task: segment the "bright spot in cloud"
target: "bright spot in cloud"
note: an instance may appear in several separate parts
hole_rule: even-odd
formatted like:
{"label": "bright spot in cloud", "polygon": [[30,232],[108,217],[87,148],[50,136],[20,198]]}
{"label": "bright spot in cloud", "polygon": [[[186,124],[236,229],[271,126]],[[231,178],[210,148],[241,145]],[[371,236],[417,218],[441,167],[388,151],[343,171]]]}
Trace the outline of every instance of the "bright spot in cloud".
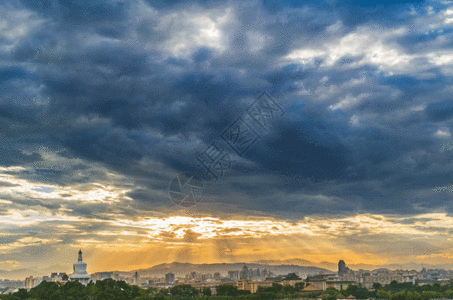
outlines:
{"label": "bright spot in cloud", "polygon": [[439,137],[440,138],[447,138],[451,136],[450,131],[449,133],[449,128],[443,127],[439,129],[435,134],[435,136]]}

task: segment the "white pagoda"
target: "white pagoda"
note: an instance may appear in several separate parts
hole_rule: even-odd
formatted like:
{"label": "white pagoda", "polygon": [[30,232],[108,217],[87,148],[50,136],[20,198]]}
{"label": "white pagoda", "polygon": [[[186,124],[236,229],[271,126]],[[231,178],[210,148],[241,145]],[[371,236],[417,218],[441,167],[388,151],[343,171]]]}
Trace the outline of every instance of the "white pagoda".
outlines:
{"label": "white pagoda", "polygon": [[87,274],[86,268],[87,270],[87,263],[83,262],[82,259],[82,251],[80,250],[78,254],[78,262],[77,262],[73,264],[73,269],[74,271],[70,278],[71,281],[78,281],[83,284],[86,285],[88,284],[91,278],[91,276]]}

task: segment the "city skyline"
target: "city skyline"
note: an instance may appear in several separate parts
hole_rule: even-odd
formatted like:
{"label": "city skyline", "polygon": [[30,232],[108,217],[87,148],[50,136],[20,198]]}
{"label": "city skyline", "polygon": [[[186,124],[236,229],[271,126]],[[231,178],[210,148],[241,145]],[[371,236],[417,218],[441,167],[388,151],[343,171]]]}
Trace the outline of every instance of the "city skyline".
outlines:
{"label": "city skyline", "polygon": [[154,288],[161,291],[184,285],[201,290],[208,288],[215,293],[217,287],[224,285],[233,285],[240,289],[256,293],[259,286],[270,287],[275,283],[285,286],[289,285],[301,292],[321,292],[331,288],[341,291],[346,289],[350,290],[351,286],[357,286],[364,291],[374,292],[378,289],[389,285],[394,287],[399,284],[406,287],[415,287],[420,288],[427,285],[448,286],[443,290],[447,290],[453,279],[453,270],[423,268],[419,271],[413,270],[391,270],[383,268],[372,270],[352,270],[343,260],[339,261],[335,272],[320,268],[312,267],[298,267],[294,265],[278,265],[248,264],[216,264],[212,265],[172,264],[145,270],[138,270],[134,272],[98,272],[91,274],[86,274],[87,264],[83,262],[82,251],[79,249],[77,262],[73,266],[74,272],[69,275],[64,272],[52,272],[50,276],[35,277],[31,275],[25,278],[26,281],[0,280],[0,294],[17,292],[23,285],[28,290],[51,282],[63,285],[76,281],[85,286],[93,284],[106,280],[112,284],[114,284],[111,280],[139,286],[143,289]]}
{"label": "city skyline", "polygon": [[[301,259],[288,259],[290,260],[245,261],[241,261],[225,263],[196,263],[180,262],[164,263],[151,266],[145,269],[134,269],[122,270],[118,269],[110,270],[100,270],[92,271],[84,261],[84,269],[89,273],[84,275],[105,274],[138,274],[153,274],[157,276],[165,273],[172,272],[181,276],[185,276],[193,271],[205,274],[219,272],[224,275],[229,274],[233,269],[240,274],[242,268],[246,266],[259,269],[270,274],[275,271],[277,275],[287,274],[289,270],[293,270],[288,273],[294,272],[307,275],[320,273],[331,274],[337,274],[341,277],[349,272],[381,272],[387,270],[391,272],[399,272],[403,271],[412,272],[423,272],[423,270],[443,270],[451,273],[453,269],[451,264],[447,265],[411,264],[376,265],[362,264],[345,264],[344,260],[341,260],[337,263],[322,262],[316,263]],[[52,279],[53,275],[61,274],[67,274],[70,280],[75,274],[80,274],[80,271],[74,272],[78,268],[74,263],[74,270],[69,266],[57,265],[51,266],[46,269],[25,269],[15,270],[5,273],[5,270],[0,270],[0,280],[20,280],[25,276],[43,276]],[[81,263],[81,249],[78,255],[78,262]],[[51,277],[45,276],[49,273],[53,274]]]}
{"label": "city skyline", "polygon": [[260,271],[260,266],[254,264],[255,269],[246,265],[238,266],[231,266],[233,270],[228,270],[227,276],[223,275],[216,269],[205,269],[201,271],[193,269],[186,269],[182,274],[174,269],[168,268],[159,274],[145,271],[128,273],[112,272],[100,272],[87,276],[81,250],[78,254],[78,262],[74,264],[74,273],[69,276],[64,273],[53,273],[49,276],[35,278],[31,275],[23,281],[0,280],[0,294],[11,294],[25,298],[32,296],[44,299],[56,296],[61,297],[72,297],[76,293],[81,298],[96,295],[102,293],[104,298],[108,292],[111,296],[116,297],[121,293],[123,299],[161,299],[167,294],[175,300],[184,295],[189,296],[206,296],[217,295],[232,296],[257,294],[252,299],[263,297],[283,297],[290,295],[299,299],[315,299],[314,296],[324,298],[329,294],[331,299],[381,299],[387,295],[391,297],[398,292],[407,299],[413,299],[414,294],[417,298],[438,299],[450,299],[453,294],[453,272],[440,269],[432,270],[424,268],[420,271],[378,269],[373,271],[363,270],[355,271],[348,267],[342,259],[338,263],[338,273],[315,268],[275,270],[280,276],[265,268]]}
{"label": "city skyline", "polygon": [[350,266],[452,266],[453,121],[452,76],[453,4],[448,1],[346,1],[206,1],[102,0],[97,1],[9,0],[0,5],[0,219],[0,270],[47,269],[71,266],[78,250],[82,248],[89,272],[137,270],[171,262],[222,263],[302,259],[316,264],[345,262]]}

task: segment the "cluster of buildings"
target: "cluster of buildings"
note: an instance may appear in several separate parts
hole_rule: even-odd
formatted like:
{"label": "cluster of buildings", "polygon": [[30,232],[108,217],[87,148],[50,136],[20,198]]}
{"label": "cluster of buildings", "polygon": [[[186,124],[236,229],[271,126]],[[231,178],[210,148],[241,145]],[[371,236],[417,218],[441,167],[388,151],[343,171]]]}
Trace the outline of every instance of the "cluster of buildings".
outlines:
{"label": "cluster of buildings", "polygon": [[4,280],[0,280],[0,294],[8,294],[12,293],[16,291],[20,288],[24,288],[24,281],[10,280],[6,279]]}
{"label": "cluster of buildings", "polygon": [[400,283],[405,283],[409,282],[413,284],[424,285],[437,283],[441,284],[449,282],[453,279],[453,270],[433,269],[427,269],[423,267],[421,271],[411,270],[398,270],[378,269],[371,271],[361,269],[357,271],[352,270],[346,266],[345,262],[341,260],[338,265],[338,270],[337,274],[319,275],[307,278],[306,281],[319,288],[325,290],[328,288],[335,288],[339,290],[347,288],[348,285],[358,285],[365,288],[371,289],[377,285],[383,286],[389,284],[393,281]]}
{"label": "cluster of buildings", "polygon": [[254,270],[250,269],[246,266],[245,266],[241,269],[243,270],[228,271],[228,278],[234,281],[236,280],[243,279],[248,279],[264,277],[264,278],[268,277],[272,277],[275,275],[271,272],[265,269],[262,271],[258,268]]}
{"label": "cluster of buildings", "polygon": [[400,270],[377,269],[372,271],[364,270],[353,271],[347,267],[343,261],[340,261],[336,280],[345,281],[357,284],[367,288],[372,288],[376,284],[384,285],[389,284],[393,281],[400,283],[410,282],[414,284],[422,285],[447,282],[453,279],[453,270],[433,269],[427,269],[423,267],[421,271],[411,270],[406,270],[398,269]]}
{"label": "cluster of buildings", "polygon": [[297,274],[300,280],[285,280],[286,276],[274,274],[266,270],[254,269],[249,269],[246,265],[240,270],[228,271],[227,276],[223,277],[220,273],[209,274],[192,272],[183,277],[176,277],[172,272],[161,278],[153,278],[141,277],[136,283],[144,287],[150,286],[166,288],[181,284],[188,284],[196,288],[202,288],[209,287],[215,294],[215,288],[220,285],[225,284],[233,284],[241,290],[248,290],[253,293],[257,291],[258,287],[271,287],[273,283],[277,282],[284,286],[291,286],[295,287],[298,283],[305,287],[301,292],[313,293],[322,292],[329,288],[334,288],[338,290],[346,289],[350,285],[358,285],[365,288],[372,289],[377,284],[384,286],[394,281],[401,283],[409,282],[420,285],[448,282],[453,279],[453,271],[449,270],[435,269],[428,269],[424,268],[420,271],[412,270],[399,270],[377,269],[372,271],[364,270],[355,271],[349,268],[342,259],[338,264],[338,272],[330,274],[310,276],[306,274]]}
{"label": "cluster of buildings", "polygon": [[145,288],[151,287],[168,288],[178,285],[186,284],[198,289],[210,288],[212,293],[216,295],[216,288],[221,285],[228,284],[236,286],[240,290],[247,290],[254,293],[261,287],[270,287],[276,282],[284,286],[303,287],[301,292],[312,293],[321,293],[330,287],[339,290],[345,289],[350,285],[359,285],[366,288],[371,289],[377,284],[384,285],[389,284],[393,281],[400,283],[409,282],[416,283],[420,285],[446,282],[453,279],[453,271],[439,269],[433,270],[424,268],[420,271],[378,269],[373,271],[361,270],[355,271],[347,267],[342,259],[338,264],[338,273],[310,276],[306,274],[295,274],[299,276],[290,280],[285,276],[274,274],[268,270],[250,269],[246,266],[239,270],[230,270],[223,277],[220,272],[210,273],[203,273],[191,272],[179,278],[172,273],[168,273],[160,277],[145,276],[137,273],[100,272],[89,275],[87,271],[87,265],[82,258],[82,253],[80,249],[77,262],[73,264],[73,272],[70,276],[65,273],[53,273],[49,276],[35,278],[31,276],[22,281],[0,280],[0,294],[13,293],[20,288],[30,289],[38,285],[43,281],[51,281],[64,283],[68,281],[78,281],[85,285],[91,281],[94,282],[105,279],[122,280],[132,285],[136,285]]}
{"label": "cluster of buildings", "polygon": [[172,273],[168,273],[163,277],[152,278],[145,276],[139,276],[138,285],[144,287],[149,287],[170,288],[177,285],[185,284],[201,290],[205,288],[210,288],[212,294],[216,294],[216,288],[220,285],[226,285],[224,284],[234,285],[241,290],[249,290],[255,293],[259,286],[271,287],[273,282],[275,282],[277,278],[273,273],[266,270],[254,269],[249,269],[246,265],[240,270],[228,271],[227,276],[222,276],[220,272],[210,273],[203,273],[191,272],[182,277],[177,277]]}

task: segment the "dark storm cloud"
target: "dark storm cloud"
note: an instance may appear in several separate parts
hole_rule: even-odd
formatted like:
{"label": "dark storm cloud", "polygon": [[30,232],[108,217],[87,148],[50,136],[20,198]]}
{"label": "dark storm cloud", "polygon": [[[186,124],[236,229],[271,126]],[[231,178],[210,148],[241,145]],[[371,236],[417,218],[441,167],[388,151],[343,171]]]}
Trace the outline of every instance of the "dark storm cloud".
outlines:
{"label": "dark storm cloud", "polygon": [[3,166],[18,166],[27,164],[42,160],[41,156],[37,153],[27,154],[25,154],[19,150],[12,149],[7,146],[0,146],[0,151],[1,155],[0,162]]}
{"label": "dark storm cloud", "polygon": [[32,0],[23,0],[22,3],[27,7],[50,16],[54,18],[58,18],[72,25],[76,25],[82,23],[101,23],[107,21],[115,21],[119,19],[124,18],[127,6],[123,2],[109,1],[84,1],[86,0],[79,1],[63,0],[65,1],[51,0],[38,1]]}
{"label": "dark storm cloud", "polygon": [[420,0],[404,1],[406,0],[396,1],[376,1],[378,0],[362,1],[358,0],[350,1],[291,1],[265,0],[262,7],[271,14],[281,13],[289,8],[297,9],[308,7],[318,9],[321,5],[323,10],[334,13],[339,16],[345,25],[352,28],[367,23],[377,23],[380,25],[391,27],[398,22],[404,21],[402,15],[409,7],[417,7],[424,2]]}
{"label": "dark storm cloud", "polygon": [[145,0],[151,7],[156,8],[161,10],[178,9],[182,9],[186,8],[191,5],[196,4],[204,8],[208,8],[217,7],[221,5],[222,1],[217,0],[213,1],[199,0],[186,1],[182,0],[171,0],[167,1],[151,0]]}
{"label": "dark storm cloud", "polygon": [[427,106],[426,113],[430,120],[431,120],[435,122],[442,121],[449,119],[453,114],[453,100],[447,99],[446,100],[437,102],[431,103]]}
{"label": "dark storm cloud", "polygon": [[[264,1],[258,5],[233,3],[234,23],[218,27],[225,36],[216,43],[225,42],[226,51],[221,51],[211,44],[198,44],[193,37],[189,55],[179,55],[163,49],[181,30],[195,35],[195,27],[157,26],[171,12],[183,12],[188,6],[204,14],[211,9],[225,9],[231,4],[181,1],[165,2],[146,1],[147,8],[156,8],[156,15],[133,18],[138,12],[132,4],[104,1],[24,1],[23,6],[47,21],[23,38],[18,38],[11,52],[1,54],[9,62],[0,68],[0,83],[6,95],[0,106],[4,139],[11,142],[0,145],[2,166],[30,166],[20,176],[35,182],[55,183],[61,186],[82,185],[95,181],[108,182],[107,170],[112,170],[128,177],[137,187],[130,190],[126,195],[142,205],[165,202],[164,196],[173,175],[197,169],[196,156],[221,134],[264,89],[286,108],[286,115],[273,123],[272,131],[257,142],[234,167],[229,177],[225,177],[225,193],[240,194],[252,204],[271,190],[281,201],[266,200],[262,210],[297,210],[302,204],[301,214],[355,211],[356,207],[375,212],[415,213],[416,203],[434,207],[446,207],[447,198],[428,190],[448,184],[451,167],[439,172],[439,164],[448,164],[452,153],[439,153],[439,137],[434,135],[440,127],[449,128],[453,107],[446,88],[451,78],[442,66],[430,63],[425,48],[440,36],[449,37],[452,31],[425,34],[410,31],[395,38],[382,39],[387,47],[397,46],[412,55],[420,55],[414,61],[434,76],[423,80],[409,71],[405,74],[391,75],[380,70],[380,61],[373,63],[361,52],[345,54],[328,66],[328,54],[314,58],[313,64],[293,62],[276,63],[296,49],[317,49],[353,32],[363,24],[373,24],[376,31],[414,24],[418,16],[409,14],[412,3],[392,3],[390,7],[374,1],[356,3],[329,1],[323,3],[292,1]],[[84,160],[59,168],[37,166],[44,159],[37,145],[44,145],[51,151],[58,149],[60,157]],[[70,205],[73,215],[91,215],[102,211],[102,206],[96,207],[76,202]],[[34,200],[17,204],[57,209],[58,205]],[[99,164],[107,169],[93,170],[88,164]],[[266,185],[259,181],[259,176],[271,176]],[[412,197],[420,190],[425,190],[428,196]],[[311,93],[300,95],[301,83]],[[15,93],[22,95],[22,103],[16,102]],[[238,182],[238,178],[245,174],[253,175]],[[35,99],[47,99],[44,104],[37,104]],[[34,86],[34,91],[26,91],[27,84]],[[448,43],[431,49],[446,49]],[[332,201],[319,202],[322,196]],[[170,24],[178,23],[172,15]]]}
{"label": "dark storm cloud", "polygon": [[[406,35],[401,37],[397,39],[398,44],[402,46],[410,53],[416,53],[420,51],[426,51],[427,48],[431,49],[435,49],[439,50],[445,47],[451,47],[452,43],[451,38],[453,34],[453,29],[447,28],[440,33],[435,31],[423,32],[418,32],[411,34]],[[445,42],[440,44],[435,42],[440,36],[446,38]]]}
{"label": "dark storm cloud", "polygon": [[260,142],[254,150],[249,152],[247,156],[252,160],[262,166],[264,171],[268,170],[272,172],[278,171],[286,175],[305,174],[314,181],[330,180],[335,178],[339,179],[345,177],[345,170],[351,159],[347,149],[329,129],[322,124],[322,120],[310,119],[297,122],[286,122],[276,127],[273,135],[268,136]]}
{"label": "dark storm cloud", "polygon": [[[153,204],[157,202],[165,203],[165,205],[168,201],[168,199],[155,197],[155,196],[152,190],[138,189],[134,190],[134,191],[127,193],[127,196],[132,198],[135,201],[139,201],[148,204]],[[155,189],[164,190],[169,187],[169,183],[166,181],[158,185],[154,185]]]}

